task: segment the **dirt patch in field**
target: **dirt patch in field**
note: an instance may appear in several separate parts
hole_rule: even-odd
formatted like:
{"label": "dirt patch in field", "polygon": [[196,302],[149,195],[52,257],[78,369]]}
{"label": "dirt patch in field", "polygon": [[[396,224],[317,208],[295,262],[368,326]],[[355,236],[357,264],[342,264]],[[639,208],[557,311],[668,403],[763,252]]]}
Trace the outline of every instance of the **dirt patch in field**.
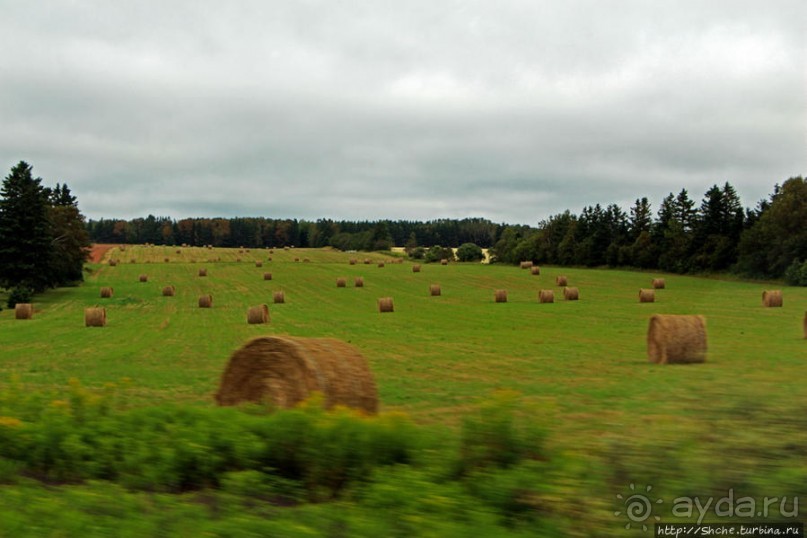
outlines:
{"label": "dirt patch in field", "polygon": [[92,263],[100,263],[105,253],[112,248],[116,247],[118,245],[110,244],[93,244],[90,251],[89,262]]}

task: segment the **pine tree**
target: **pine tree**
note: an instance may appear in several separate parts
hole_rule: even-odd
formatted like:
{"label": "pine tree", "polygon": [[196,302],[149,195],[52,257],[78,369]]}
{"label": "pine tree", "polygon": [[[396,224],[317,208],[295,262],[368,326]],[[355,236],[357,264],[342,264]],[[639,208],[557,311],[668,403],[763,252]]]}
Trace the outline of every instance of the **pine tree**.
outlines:
{"label": "pine tree", "polygon": [[11,173],[5,178],[0,193],[0,286],[7,288],[26,287],[36,292],[42,291],[52,283],[50,266],[52,238],[50,224],[48,220],[48,190],[42,187],[40,178],[32,178],[32,167],[22,161],[11,169]]}

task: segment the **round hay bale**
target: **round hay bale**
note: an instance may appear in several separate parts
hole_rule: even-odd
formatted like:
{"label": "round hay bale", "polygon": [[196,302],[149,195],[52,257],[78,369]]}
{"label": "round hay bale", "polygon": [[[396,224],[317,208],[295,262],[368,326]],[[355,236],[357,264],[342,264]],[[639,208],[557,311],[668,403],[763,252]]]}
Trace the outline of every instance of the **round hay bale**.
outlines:
{"label": "round hay bale", "polygon": [[338,277],[336,280],[336,286],[339,288],[344,288],[346,287],[347,279],[344,277]]}
{"label": "round hay bale", "polygon": [[385,266],[385,262],[378,262],[377,266],[380,268],[384,268]]}
{"label": "round hay bale", "polygon": [[441,286],[438,284],[431,284],[429,290],[430,288],[430,296],[441,296]]}
{"label": "round hay bale", "polygon": [[269,249],[269,254],[273,254],[272,255],[274,254],[274,249]]}
{"label": "round hay bale", "polygon": [[666,283],[665,279],[661,278],[654,278],[652,281],[652,285],[653,289],[665,289],[666,287]]}
{"label": "round hay bale", "polygon": [[417,273],[421,272],[421,265],[419,264],[414,264],[412,267],[412,271],[413,273]]}
{"label": "round hay bale", "polygon": [[236,260],[237,263],[239,263],[243,260],[239,257],[237,257]]}
{"label": "round hay bale", "polygon": [[294,262],[299,262],[300,260],[300,258],[299,257],[295,257],[294,260]]}
{"label": "round hay bale", "polygon": [[532,266],[530,269],[531,275],[536,275],[536,276],[540,275],[540,267],[538,266]]}
{"label": "round hay bale", "polygon": [[357,261],[356,259],[350,259],[349,261],[349,265],[356,265]]}
{"label": "round hay bale", "polygon": [[166,257],[165,259],[164,257],[164,263],[170,263],[170,259]]}
{"label": "round hay bale", "polygon": [[554,303],[554,290],[539,290],[539,303]]}
{"label": "round hay bale", "polygon": [[566,276],[556,276],[556,285],[559,286],[567,286],[568,282],[568,280]]}
{"label": "round hay bale", "polygon": [[268,263],[269,262],[272,262],[273,260],[273,259],[271,256],[267,258]]}
{"label": "round hay bale", "polygon": [[243,254],[244,252],[243,247],[242,247],[240,248],[239,248],[238,252],[239,254]]}
{"label": "round hay bale", "polygon": [[100,292],[100,297],[103,298],[111,298],[113,295],[113,288],[111,287],[101,287]]}
{"label": "round hay bale", "polygon": [[181,255],[181,250],[178,249],[174,252],[179,255],[180,253]]}
{"label": "round hay bale", "polygon": [[207,269],[205,268],[200,268],[198,271],[198,276],[201,277],[206,277],[208,276]]}
{"label": "round hay bale", "polygon": [[763,306],[766,307],[783,307],[783,299],[781,290],[767,290],[763,292],[762,296]]}
{"label": "round hay bale", "polygon": [[387,313],[394,312],[393,299],[390,297],[378,298],[378,309],[380,313]]}
{"label": "round hay bale", "polygon": [[130,260],[130,264],[134,264],[137,263],[135,258],[131,258]]}
{"label": "round hay bale", "polygon": [[574,301],[579,300],[579,291],[577,287],[564,287],[563,292],[565,300],[570,301]]}
{"label": "round hay bale", "polygon": [[303,263],[310,263],[310,259],[308,258],[304,258],[303,261]]}
{"label": "round hay bale", "polygon": [[364,281],[363,277],[356,277],[354,283],[355,287],[364,287]]}
{"label": "round hay bale", "polygon": [[104,327],[106,324],[106,313],[105,308],[100,307],[95,307],[91,308],[85,308],[85,327]]}
{"label": "round hay bale", "polygon": [[211,308],[212,306],[213,298],[212,300],[212,295],[208,294],[207,295],[203,295],[199,297],[198,304],[199,308]]}
{"label": "round hay bale", "polygon": [[640,289],[639,294],[639,303],[654,303],[655,299],[655,289]]}
{"label": "round hay bale", "polygon": [[175,286],[171,285],[169,285],[162,288],[162,295],[165,296],[174,296],[175,294]]}
{"label": "round hay bale", "polygon": [[140,275],[139,276],[139,282],[143,283],[148,281],[148,277],[146,274],[142,274]]}
{"label": "round hay bale", "polygon": [[531,261],[524,261],[520,262],[520,268],[523,269],[527,269],[533,267],[533,262]]}
{"label": "round hay bale", "polygon": [[109,266],[113,267],[117,265],[117,260],[113,259],[110,259],[108,263]]}
{"label": "round hay bale", "polygon": [[448,259],[441,259],[441,265],[447,265],[448,263]]}
{"label": "round hay bale", "polygon": [[263,275],[263,279],[266,280],[272,280],[272,273],[270,272],[265,272]]}
{"label": "round hay bale", "polygon": [[259,268],[263,266],[263,263],[260,261],[256,261],[255,263],[255,267]]}
{"label": "round hay bale", "polygon": [[215,396],[216,402],[222,406],[235,405],[243,402],[268,403],[277,408],[291,408],[309,398],[314,391],[322,393],[326,409],[339,404],[373,414],[378,411],[378,394],[375,382],[366,360],[355,348],[339,340],[324,338],[305,338],[265,336],[256,338],[248,342],[231,356],[221,378],[219,388]]}
{"label": "round hay bale", "polygon": [[247,314],[247,320],[248,324],[264,324],[269,322],[269,313],[268,306],[265,304],[256,306],[250,307]]}
{"label": "round hay bale", "polygon": [[285,303],[285,296],[284,291],[280,290],[282,291],[274,291],[273,294],[273,302],[276,304],[280,304]]}
{"label": "round hay bale", "polygon": [[494,299],[496,303],[506,303],[507,301],[507,291],[503,289],[498,289],[500,290],[495,290],[494,295]]}
{"label": "round hay bale", "polygon": [[690,363],[705,363],[707,348],[706,322],[704,316],[694,315],[665,315],[655,314],[650,319],[647,336],[648,355],[649,361],[657,364]]}
{"label": "round hay bale", "polygon": [[126,250],[126,246],[124,245],[120,245],[119,248],[120,251],[123,252]]}
{"label": "round hay bale", "polygon": [[33,309],[33,305],[30,303],[17,303],[15,306],[15,319],[21,320],[19,319],[25,320],[32,319],[34,310]]}

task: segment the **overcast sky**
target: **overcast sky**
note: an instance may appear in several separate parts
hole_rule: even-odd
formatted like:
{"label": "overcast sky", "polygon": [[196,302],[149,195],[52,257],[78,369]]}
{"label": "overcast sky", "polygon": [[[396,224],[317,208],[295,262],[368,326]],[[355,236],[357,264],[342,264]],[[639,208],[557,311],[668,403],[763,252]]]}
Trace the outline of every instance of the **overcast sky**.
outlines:
{"label": "overcast sky", "polygon": [[655,211],[664,194],[686,188],[699,203],[709,185],[731,182],[749,207],[790,176],[807,174],[807,2],[803,0],[559,0],[175,1],[53,1],[1,0],[0,19],[0,161],[4,178],[13,165],[24,159],[48,185],[67,181],[88,218],[157,216],[252,216],[351,219],[417,219],[483,217],[499,222],[533,224],[566,208],[578,213],[584,205],[617,203],[627,210],[636,197],[648,196]]}

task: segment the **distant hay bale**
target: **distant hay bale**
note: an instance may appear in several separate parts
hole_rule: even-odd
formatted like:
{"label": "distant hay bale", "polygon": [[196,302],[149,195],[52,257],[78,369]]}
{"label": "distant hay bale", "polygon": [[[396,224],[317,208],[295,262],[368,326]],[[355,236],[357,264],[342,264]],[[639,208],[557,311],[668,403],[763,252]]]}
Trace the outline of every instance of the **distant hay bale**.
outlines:
{"label": "distant hay bale", "polygon": [[363,277],[359,277],[356,277],[354,283],[355,287],[364,287],[364,281]]}
{"label": "distant hay bale", "polygon": [[100,292],[100,297],[103,298],[111,298],[113,295],[113,291],[114,291],[112,287],[101,287]]}
{"label": "distant hay bale", "polygon": [[285,296],[284,291],[280,290],[282,291],[274,291],[273,294],[273,302],[276,304],[280,304],[285,303]]}
{"label": "distant hay bale", "polygon": [[249,247],[248,249],[247,247],[245,250],[246,253],[249,253],[250,251]]}
{"label": "distant hay bale", "polygon": [[308,258],[304,258],[303,261],[303,263],[310,263],[310,259]]}
{"label": "distant hay bale", "polygon": [[222,406],[236,405],[243,402],[267,403],[277,408],[291,408],[308,399],[315,390],[323,395],[325,408],[339,405],[354,408],[372,414],[378,412],[378,394],[375,382],[366,360],[354,347],[336,339],[264,336],[252,340],[232,354],[221,377],[219,388],[215,396],[216,402]]}
{"label": "distant hay bale", "polygon": [[441,265],[447,265],[448,263],[448,259],[444,259],[446,258],[442,259],[441,260]]}
{"label": "distant hay bale", "polygon": [[203,295],[199,297],[198,304],[199,308],[211,308],[212,306],[213,298],[212,300],[212,295],[208,294],[207,295]]}
{"label": "distant hay bale", "polygon": [[506,303],[507,301],[507,291],[503,289],[499,289],[494,291],[494,299],[496,303]]}
{"label": "distant hay bale", "polygon": [[145,274],[140,274],[139,277],[139,282],[147,282],[148,280],[148,276]]}
{"label": "distant hay bale", "polygon": [[268,306],[265,304],[256,306],[250,307],[247,314],[247,320],[248,324],[264,324],[269,322],[269,313]]}
{"label": "distant hay bale", "polygon": [[431,284],[429,288],[430,290],[430,296],[441,296],[441,286],[438,284]]}
{"label": "distant hay bale", "polygon": [[126,246],[124,245],[120,245],[119,248],[120,251],[123,252],[126,250]]}
{"label": "distant hay bale", "polygon": [[570,301],[574,301],[579,300],[579,291],[577,287],[564,287],[563,292],[565,300]]}
{"label": "distant hay bale", "polygon": [[531,275],[536,275],[536,276],[540,275],[540,267],[538,266],[532,266],[530,269]]}
{"label": "distant hay bale", "polygon": [[338,277],[336,280],[336,286],[339,288],[344,288],[346,287],[347,279],[344,277]]}
{"label": "distant hay bale", "polygon": [[299,262],[300,260],[300,258],[299,257],[295,257],[294,260],[294,262]]}
{"label": "distant hay bale", "polygon": [[762,296],[763,306],[766,307],[783,307],[783,299],[781,290],[767,290],[763,292]]}
{"label": "distant hay bale", "polygon": [[412,271],[413,273],[417,273],[421,272],[421,265],[419,264],[414,264],[412,267]]}
{"label": "distant hay bale", "polygon": [[268,263],[269,262],[272,262],[273,260],[273,259],[271,256],[267,258]]}
{"label": "distant hay bale", "polygon": [[255,263],[255,267],[260,268],[264,265],[263,264],[261,261],[256,261]]}
{"label": "distant hay bale", "polygon": [[239,257],[237,257],[236,260],[237,263],[239,263],[243,260]]}
{"label": "distant hay bale", "polygon": [[656,278],[652,280],[652,285],[653,289],[665,289],[666,287],[666,283],[665,279],[661,278]]}
{"label": "distant hay bale", "polygon": [[239,254],[243,254],[244,252],[243,247],[239,249],[238,252]]}
{"label": "distant hay bale", "polygon": [[206,277],[208,276],[206,268],[200,268],[198,271],[198,276],[201,277]]}
{"label": "distant hay bale", "polygon": [[539,290],[539,303],[554,303],[554,290]]}
{"label": "distant hay bale", "polygon": [[367,258],[362,262],[365,264],[369,264],[367,265],[371,264],[371,260]]}
{"label": "distant hay bale", "polygon": [[402,258],[398,258],[396,261],[397,264],[402,264],[404,263],[404,259]]}
{"label": "distant hay bale", "polygon": [[640,289],[639,294],[639,303],[654,303],[655,299],[655,289]]}
{"label": "distant hay bale", "polygon": [[105,308],[94,307],[92,308],[85,308],[85,327],[104,327],[107,321]]}
{"label": "distant hay bale", "polygon": [[356,259],[350,259],[349,261],[349,265],[356,265],[357,261]]}
{"label": "distant hay bale", "polygon": [[117,265],[117,260],[113,259],[111,259],[108,261],[108,265],[113,267]]}
{"label": "distant hay bale", "polygon": [[705,363],[707,348],[706,322],[704,316],[694,315],[665,315],[655,314],[650,319],[647,336],[648,357],[650,362],[659,364],[690,363]]}
{"label": "distant hay bale", "polygon": [[17,303],[15,306],[15,319],[21,320],[19,319],[25,320],[32,319],[33,315],[33,305],[30,303]]}
{"label": "distant hay bale", "polygon": [[138,262],[135,260],[137,259],[133,258],[131,259],[130,260],[130,264],[134,264]]}
{"label": "distant hay bale", "polygon": [[169,285],[162,288],[162,295],[170,297],[175,296],[175,286],[171,285]]}
{"label": "distant hay bale", "polygon": [[387,313],[394,312],[393,299],[390,297],[378,298],[378,309],[380,313]]}
{"label": "distant hay bale", "polygon": [[165,259],[164,257],[164,263],[170,263],[170,259],[166,257]]}
{"label": "distant hay bale", "polygon": [[533,267],[533,262],[531,261],[524,261],[520,262],[520,268],[523,269],[527,269]]}
{"label": "distant hay bale", "polygon": [[182,250],[178,249],[174,252],[179,255],[180,253],[181,255],[181,251]]}
{"label": "distant hay bale", "polygon": [[269,254],[273,254],[272,255],[274,254],[274,249],[269,249]]}
{"label": "distant hay bale", "polygon": [[556,285],[559,286],[567,286],[568,282],[568,280],[566,276],[556,276]]}
{"label": "distant hay bale", "polygon": [[263,277],[264,280],[272,280],[272,273],[270,272],[264,272]]}
{"label": "distant hay bale", "polygon": [[385,263],[383,262],[378,262],[377,266],[380,268],[384,268],[385,267]]}

